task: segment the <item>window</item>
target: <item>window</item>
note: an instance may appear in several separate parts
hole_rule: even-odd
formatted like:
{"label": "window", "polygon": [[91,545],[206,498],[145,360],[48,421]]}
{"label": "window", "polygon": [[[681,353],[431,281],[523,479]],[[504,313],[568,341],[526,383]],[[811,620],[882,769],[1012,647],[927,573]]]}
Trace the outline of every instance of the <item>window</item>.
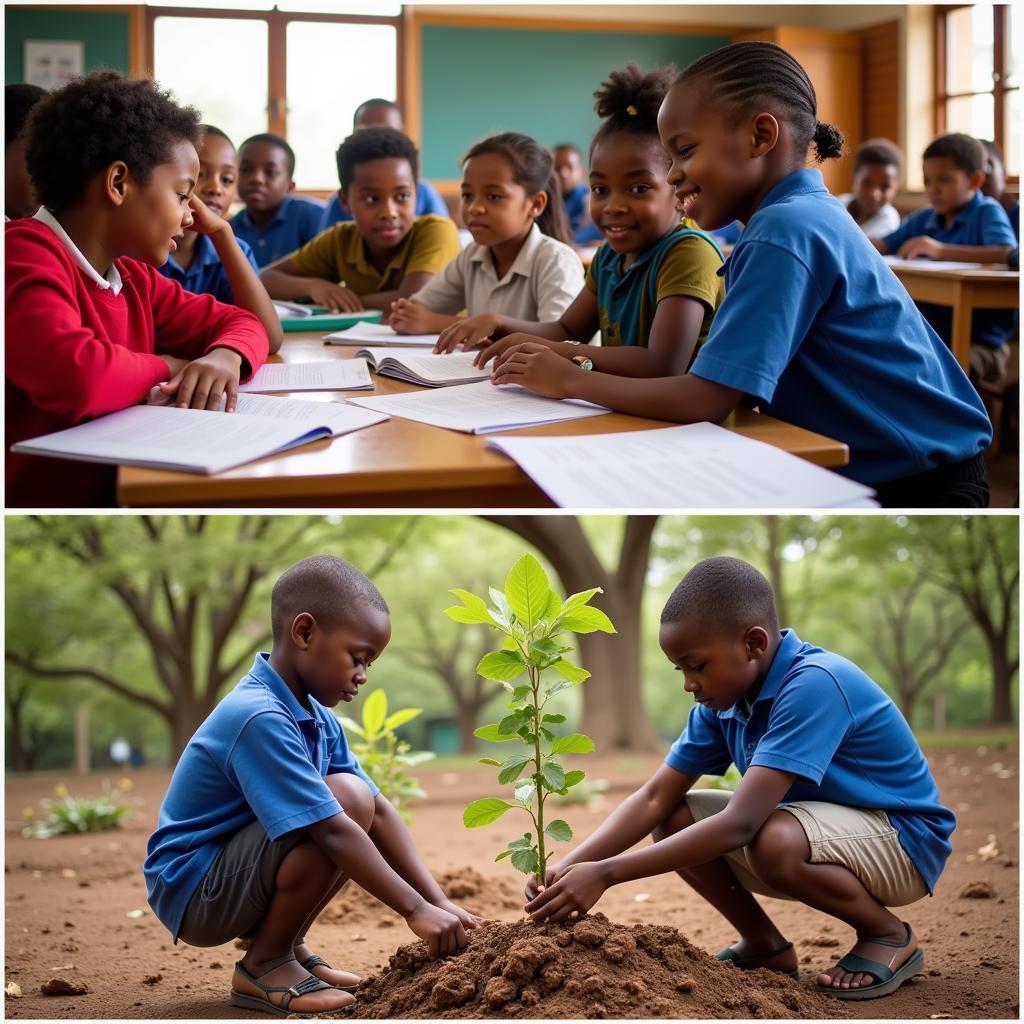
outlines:
{"label": "window", "polygon": [[147,6],[147,66],[163,87],[171,90],[179,101],[196,106],[205,121],[223,129],[236,143],[255,133],[269,131],[286,136],[296,153],[296,185],[299,190],[328,192],[338,188],[334,151],[350,130],[355,107],[370,96],[398,99],[401,4],[384,0],[276,0],[223,0],[216,10],[202,6],[203,0],[174,0],[174,7],[152,0]]}
{"label": "window", "polygon": [[1004,155],[1008,177],[1018,180],[1021,142],[1020,57],[1023,44],[1021,15],[1012,4],[975,4],[937,9],[936,39],[937,51],[936,129],[938,133],[963,132],[982,139],[993,139],[1000,147]]}

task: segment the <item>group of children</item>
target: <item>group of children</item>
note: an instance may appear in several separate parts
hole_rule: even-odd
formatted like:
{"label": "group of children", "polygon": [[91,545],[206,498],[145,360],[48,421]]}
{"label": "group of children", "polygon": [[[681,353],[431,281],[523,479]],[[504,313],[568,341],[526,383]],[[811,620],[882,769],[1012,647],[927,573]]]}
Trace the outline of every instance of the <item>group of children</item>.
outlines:
{"label": "group of children", "polygon": [[[980,190],[997,182],[996,154],[965,136],[943,136],[924,153],[929,207],[900,224],[890,203],[900,178],[900,154],[891,144],[872,139],[857,152],[853,193],[836,200],[806,161],[812,141],[818,161],[841,155],[841,134],[818,121],[814,89],[802,66],[777,45],[752,42],[723,47],[677,74],[673,69],[615,71],[594,95],[601,124],[590,146],[586,186],[581,155],[569,144],[551,151],[526,135],[509,131],[480,141],[464,155],[460,216],[473,241],[464,248],[438,194],[420,180],[417,148],[403,132],[400,109],[384,99],[364,103],[336,155],[340,188],[328,207],[294,195],[294,152],[279,135],[257,134],[239,146],[150,83],[97,72],[37,101],[23,129],[8,120],[8,210],[23,218],[7,226],[8,311],[7,430],[9,444],[141,401],[155,383],[184,405],[213,408],[281,344],[282,332],[269,299],[308,300],[334,311],[381,310],[398,333],[440,333],[436,352],[476,347],[495,384],[515,383],[541,395],[586,399],[614,409],[676,422],[721,421],[740,403],[847,443],[851,461],[841,472],[875,488],[884,505],[975,507],[989,502],[983,452],[992,430],[980,398],[948,351],[949,310],[916,307],[877,253],[1005,262],[1017,244],[1004,205]],[[8,505],[110,503],[110,474],[76,467],[55,491],[53,467],[38,470],[32,457],[8,455]],[[1016,315],[979,313],[973,364],[980,378],[999,373]],[[603,239],[586,272],[572,247],[587,223]],[[11,166],[20,145],[28,172],[13,198]],[[224,363],[230,350],[238,356],[233,372],[210,374],[204,362]],[[737,239],[727,261],[718,241],[723,236]],[[212,304],[199,329],[197,298]],[[225,220],[237,194],[245,209]],[[115,279],[148,283],[122,291]],[[155,205],[166,206],[166,222],[152,217]],[[146,247],[135,236],[158,233]]]}
{"label": "group of children", "polygon": [[[678,585],[662,611],[659,643],[695,702],[663,765],[578,847],[526,886],[526,910],[535,923],[585,914],[611,885],[675,871],[735,927],[740,939],[714,955],[742,970],[763,968],[798,977],[798,954],[752,894],[799,901],[854,928],[853,949],[815,979],[819,989],[846,1000],[886,996],[923,969],[923,955],[911,926],[890,912],[932,894],[949,854],[955,817],[941,802],[925,756],[894,702],[859,667],[780,628],[771,585],[754,567],[736,558],[718,557],[699,562]],[[206,948],[242,938],[245,951],[231,978],[231,1004],[277,1015],[339,1012],[358,998],[359,977],[334,968],[306,943],[307,931],[340,888],[351,879],[401,916],[433,957],[459,952],[482,920],[450,900],[425,866],[402,819],[350,750],[332,707],[356,699],[392,636],[388,606],[377,588],[351,564],[329,556],[312,556],[291,567],[277,581],[271,595],[272,647],[197,729],[178,761],[143,864],[151,908],[175,940]],[[734,792],[693,789],[702,774],[722,775],[732,763],[744,777]],[[625,852],[649,835],[654,844]]]}

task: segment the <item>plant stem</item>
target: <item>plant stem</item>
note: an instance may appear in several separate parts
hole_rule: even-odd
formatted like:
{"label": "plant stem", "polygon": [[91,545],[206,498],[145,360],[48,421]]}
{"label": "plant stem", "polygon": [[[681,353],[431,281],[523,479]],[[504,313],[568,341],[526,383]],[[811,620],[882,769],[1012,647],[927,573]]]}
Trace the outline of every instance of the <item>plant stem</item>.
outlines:
{"label": "plant stem", "polygon": [[530,667],[529,676],[533,693],[534,720],[532,729],[535,739],[535,763],[537,771],[537,783],[535,791],[537,796],[538,864],[538,875],[540,883],[544,884],[546,876],[546,857],[544,841],[544,826],[543,819],[545,795],[542,784],[541,768],[542,762],[541,745],[539,694],[540,670],[534,667]]}

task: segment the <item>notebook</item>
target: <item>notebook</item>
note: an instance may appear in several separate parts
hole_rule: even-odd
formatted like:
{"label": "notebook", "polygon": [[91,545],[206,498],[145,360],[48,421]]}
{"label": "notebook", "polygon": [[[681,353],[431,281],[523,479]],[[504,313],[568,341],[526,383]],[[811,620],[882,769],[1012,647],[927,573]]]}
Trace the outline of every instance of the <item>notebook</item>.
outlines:
{"label": "notebook", "polygon": [[360,323],[328,335],[324,339],[325,344],[340,345],[369,345],[378,347],[387,346],[397,346],[427,348],[433,348],[439,336],[438,334],[424,335],[403,335],[396,332],[389,326],[377,323]]}
{"label": "notebook", "polygon": [[334,359],[327,361],[300,363],[269,363],[262,366],[249,382],[238,385],[239,393],[351,390],[373,390],[373,383],[366,364],[363,360]]}
{"label": "notebook", "polygon": [[373,347],[361,349],[355,353],[356,358],[365,358],[378,374],[429,387],[453,386],[488,379],[491,371],[472,366],[476,352],[462,352],[443,354],[406,350]]}
{"label": "notebook", "polygon": [[102,463],[124,464],[205,474],[213,474],[320,439],[359,429],[387,420],[387,416],[340,403],[323,403],[245,395],[239,397],[239,410],[233,414],[156,405],[134,406],[77,426],[15,444],[11,450],[20,453]]}
{"label": "notebook", "polygon": [[324,307],[307,305],[276,300],[273,304],[281,322],[284,331],[289,332],[327,330],[335,330],[351,326],[361,322],[376,322],[382,318],[383,312],[376,310],[369,310],[347,313],[333,313]]}

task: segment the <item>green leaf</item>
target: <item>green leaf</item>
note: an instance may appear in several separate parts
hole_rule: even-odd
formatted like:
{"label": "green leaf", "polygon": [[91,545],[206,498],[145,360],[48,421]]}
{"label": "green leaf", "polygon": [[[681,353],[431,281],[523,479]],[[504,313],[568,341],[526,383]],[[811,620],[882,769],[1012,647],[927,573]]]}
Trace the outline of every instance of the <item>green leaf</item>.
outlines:
{"label": "green leaf", "polygon": [[531,629],[540,619],[547,608],[551,592],[547,577],[539,562],[531,554],[525,554],[514,564],[505,581],[505,595],[516,617],[527,629]]}
{"label": "green leaf", "polygon": [[545,785],[549,790],[556,791],[561,790],[565,784],[565,773],[563,768],[558,763],[548,761],[540,768],[540,774]]}
{"label": "green leaf", "polygon": [[480,661],[476,667],[476,673],[485,678],[497,681],[510,681],[521,675],[525,669],[524,665],[519,655],[508,651],[499,651],[486,654]]}
{"label": "green leaf", "polygon": [[463,602],[463,606],[454,606],[445,610],[445,614],[456,621],[469,624],[489,624],[492,620],[486,604],[482,598],[464,590],[452,589],[448,591]]}
{"label": "green leaf", "polygon": [[393,730],[422,714],[422,708],[406,708],[397,711],[386,718],[384,724],[385,730]]}
{"label": "green leaf", "polygon": [[589,671],[570,662],[566,658],[561,658],[551,666],[562,676],[570,682],[576,685],[580,684],[587,680],[591,675]]}
{"label": "green leaf", "polygon": [[365,737],[365,732],[362,727],[355,721],[349,718],[341,716],[340,720],[345,729],[346,729],[353,733],[360,738]]}
{"label": "green leaf", "polygon": [[616,630],[605,613],[596,608],[588,606],[579,606],[564,614],[560,620],[560,627],[578,633],[589,633],[597,631],[615,634]]}
{"label": "green leaf", "polygon": [[503,624],[507,628],[511,628],[513,613],[505,594],[501,591],[489,586],[489,594],[497,612],[496,616],[492,610],[492,617]]}
{"label": "green leaf", "polygon": [[562,647],[557,642],[550,638],[541,638],[530,643],[529,650],[529,657],[532,664],[540,665],[557,659],[562,652]]}
{"label": "green leaf", "polygon": [[515,735],[519,729],[523,727],[523,722],[522,717],[518,712],[502,719],[498,724],[498,730],[501,735],[510,736]]}
{"label": "green leaf", "polygon": [[396,754],[396,759],[402,763],[409,766],[414,766],[432,760],[437,756],[435,752],[431,751],[418,751],[405,754]]}
{"label": "green leaf", "polygon": [[520,685],[522,686],[515,687],[512,693],[512,701],[516,702],[521,701],[532,695],[532,688],[528,685]]}
{"label": "green leaf", "polygon": [[502,800],[491,797],[475,801],[466,807],[463,813],[463,823],[468,828],[475,828],[487,825],[495,821],[505,814],[508,809],[515,805]]}
{"label": "green leaf", "polygon": [[474,730],[474,735],[486,741],[493,742],[506,742],[515,740],[519,737],[515,735],[508,735],[500,733],[497,723],[480,727]]}
{"label": "green leaf", "polygon": [[544,831],[546,835],[557,841],[571,841],[573,833],[570,826],[564,820],[556,819],[548,824]]}
{"label": "green leaf", "polygon": [[502,852],[495,858],[495,862],[501,861],[501,860],[511,856],[514,851],[510,849],[506,849],[506,850]]}
{"label": "green leaf", "polygon": [[567,681],[563,680],[550,687],[545,691],[545,696],[548,697],[552,696],[557,693],[572,686],[573,684]]}
{"label": "green leaf", "polygon": [[501,762],[493,758],[486,757],[479,759],[478,763],[501,768]]}
{"label": "green leaf", "polygon": [[565,773],[565,784],[564,788],[568,789],[583,781],[585,774],[582,770],[573,770]]}
{"label": "green leaf", "polygon": [[551,590],[547,606],[541,616],[541,618],[550,621],[554,621],[563,609],[563,605],[559,596],[554,590]]}
{"label": "green leaf", "polygon": [[514,789],[514,797],[517,802],[528,805],[533,799],[536,789],[536,784],[532,778],[518,782]]}
{"label": "green leaf", "polygon": [[586,605],[595,594],[603,593],[602,588],[594,588],[570,595],[563,604],[561,609],[563,614],[580,606]]}
{"label": "green leaf", "polygon": [[555,739],[554,734],[548,729],[542,726],[539,730],[542,736],[550,742]]}
{"label": "green leaf", "polygon": [[501,766],[501,770],[498,778],[499,784],[505,785],[516,780],[522,772],[526,765],[532,762],[532,758],[528,755],[519,753],[511,755]]}
{"label": "green leaf", "polygon": [[370,694],[365,700],[362,713],[363,726],[368,734],[377,734],[383,725],[387,714],[387,700],[385,692],[379,689]]}
{"label": "green leaf", "polygon": [[596,749],[593,740],[584,734],[576,733],[557,738],[552,745],[551,754],[568,753],[583,754],[592,752]]}
{"label": "green leaf", "polygon": [[510,851],[518,849],[526,849],[532,847],[532,838],[530,833],[526,833],[522,838],[509,842],[508,847]]}
{"label": "green leaf", "polygon": [[521,849],[514,851],[511,855],[511,864],[518,870],[526,874],[531,874],[536,871],[537,861],[537,851],[532,847],[528,849]]}
{"label": "green leaf", "polygon": [[547,723],[560,724],[566,722],[566,716],[559,714],[545,714],[542,719],[542,722]]}
{"label": "green leaf", "polygon": [[511,636],[505,636],[502,641],[501,650],[518,651],[518,645],[515,639]]}

